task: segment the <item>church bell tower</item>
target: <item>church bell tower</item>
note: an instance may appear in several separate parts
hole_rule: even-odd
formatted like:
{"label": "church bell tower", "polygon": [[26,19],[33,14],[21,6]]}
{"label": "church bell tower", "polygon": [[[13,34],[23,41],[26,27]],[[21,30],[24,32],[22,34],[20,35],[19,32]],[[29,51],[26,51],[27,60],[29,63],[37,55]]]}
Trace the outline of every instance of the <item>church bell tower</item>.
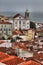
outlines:
{"label": "church bell tower", "polygon": [[29,13],[30,13],[28,9],[26,9],[25,16],[26,19],[30,18],[29,17]]}

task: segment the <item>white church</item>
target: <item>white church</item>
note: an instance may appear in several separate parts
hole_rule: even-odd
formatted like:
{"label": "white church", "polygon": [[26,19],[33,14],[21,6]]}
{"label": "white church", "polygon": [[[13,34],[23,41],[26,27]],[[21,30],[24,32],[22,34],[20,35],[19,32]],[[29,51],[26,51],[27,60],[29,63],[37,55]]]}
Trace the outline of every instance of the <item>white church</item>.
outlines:
{"label": "white church", "polygon": [[[17,14],[12,18],[7,20],[5,18],[4,21],[2,17],[2,20],[0,22],[0,34],[3,33],[8,35],[12,35],[12,31],[17,30],[26,30],[30,28],[30,24],[29,15],[30,11],[29,13],[28,8],[25,13],[25,16],[23,16],[20,14],[19,13]],[[11,22],[12,22],[12,23],[11,24]]]}
{"label": "white church", "polygon": [[20,14],[19,13],[14,16],[13,19],[13,30],[20,30],[21,28],[21,30],[25,29],[29,29],[30,28],[30,24],[29,15],[30,11],[29,13],[28,8],[25,13],[25,16],[23,16]]}

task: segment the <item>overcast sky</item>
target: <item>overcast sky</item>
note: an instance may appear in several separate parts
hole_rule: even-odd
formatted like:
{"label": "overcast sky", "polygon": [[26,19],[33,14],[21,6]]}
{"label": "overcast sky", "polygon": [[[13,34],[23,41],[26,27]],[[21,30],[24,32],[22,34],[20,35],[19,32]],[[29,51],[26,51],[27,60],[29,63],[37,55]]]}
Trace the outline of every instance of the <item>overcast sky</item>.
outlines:
{"label": "overcast sky", "polygon": [[43,12],[43,0],[0,0],[0,11],[13,11],[11,12],[19,11],[23,12],[24,11],[28,8],[30,12],[31,10],[33,12],[34,11],[39,12]]}

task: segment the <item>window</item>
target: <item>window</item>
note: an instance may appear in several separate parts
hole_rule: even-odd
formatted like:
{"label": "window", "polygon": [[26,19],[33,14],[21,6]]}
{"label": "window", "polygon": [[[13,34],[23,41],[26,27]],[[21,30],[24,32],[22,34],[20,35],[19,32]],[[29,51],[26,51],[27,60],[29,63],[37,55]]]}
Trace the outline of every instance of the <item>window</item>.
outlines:
{"label": "window", "polygon": [[17,22],[15,22],[16,27],[17,26]]}
{"label": "window", "polygon": [[26,27],[29,28],[29,26]]}
{"label": "window", "polygon": [[21,16],[18,18],[21,19]]}
{"label": "window", "polygon": [[21,21],[19,21],[19,27],[21,30]]}
{"label": "window", "polygon": [[17,22],[14,23],[17,24]]}
{"label": "window", "polygon": [[6,28],[6,25],[5,26]]}
{"label": "window", "polygon": [[10,29],[9,30],[10,32]]}
{"label": "window", "polygon": [[25,22],[23,22],[23,26],[25,26]]}
{"label": "window", "polygon": [[29,24],[28,22],[27,24]]}
{"label": "window", "polygon": [[25,24],[25,22],[22,23]]}
{"label": "window", "polygon": [[21,24],[21,21],[19,21],[19,24]]}
{"label": "window", "polygon": [[0,26],[3,27],[3,26],[4,25]]}
{"label": "window", "polygon": [[4,30],[5,32],[5,29]]}
{"label": "window", "polygon": [[1,32],[3,30],[1,29],[0,29]]}
{"label": "window", "polygon": [[7,31],[8,31],[7,27],[6,30]]}

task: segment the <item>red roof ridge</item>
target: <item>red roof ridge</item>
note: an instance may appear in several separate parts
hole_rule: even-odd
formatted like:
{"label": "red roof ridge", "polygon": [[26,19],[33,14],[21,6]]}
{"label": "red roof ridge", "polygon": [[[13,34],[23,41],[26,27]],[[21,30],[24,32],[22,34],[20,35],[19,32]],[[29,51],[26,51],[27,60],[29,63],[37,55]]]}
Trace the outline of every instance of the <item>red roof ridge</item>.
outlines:
{"label": "red roof ridge", "polygon": [[36,61],[32,60],[29,61],[34,62],[41,64],[40,61],[35,59],[35,60]]}
{"label": "red roof ridge", "polygon": [[11,22],[7,22],[3,21],[1,22],[0,20],[0,24],[13,24]]}
{"label": "red roof ridge", "polygon": [[23,16],[19,13],[18,13],[12,18],[15,18],[19,16],[25,17]]}
{"label": "red roof ridge", "polygon": [[29,61],[19,64],[20,65],[35,65],[33,64],[37,65],[41,65],[41,64],[32,60],[29,60]]}
{"label": "red roof ridge", "polygon": [[9,56],[8,58],[1,60],[1,62],[5,62],[14,58],[14,56]]}
{"label": "red roof ridge", "polygon": [[32,59],[35,61],[41,64],[42,63],[38,60],[36,59]]}

